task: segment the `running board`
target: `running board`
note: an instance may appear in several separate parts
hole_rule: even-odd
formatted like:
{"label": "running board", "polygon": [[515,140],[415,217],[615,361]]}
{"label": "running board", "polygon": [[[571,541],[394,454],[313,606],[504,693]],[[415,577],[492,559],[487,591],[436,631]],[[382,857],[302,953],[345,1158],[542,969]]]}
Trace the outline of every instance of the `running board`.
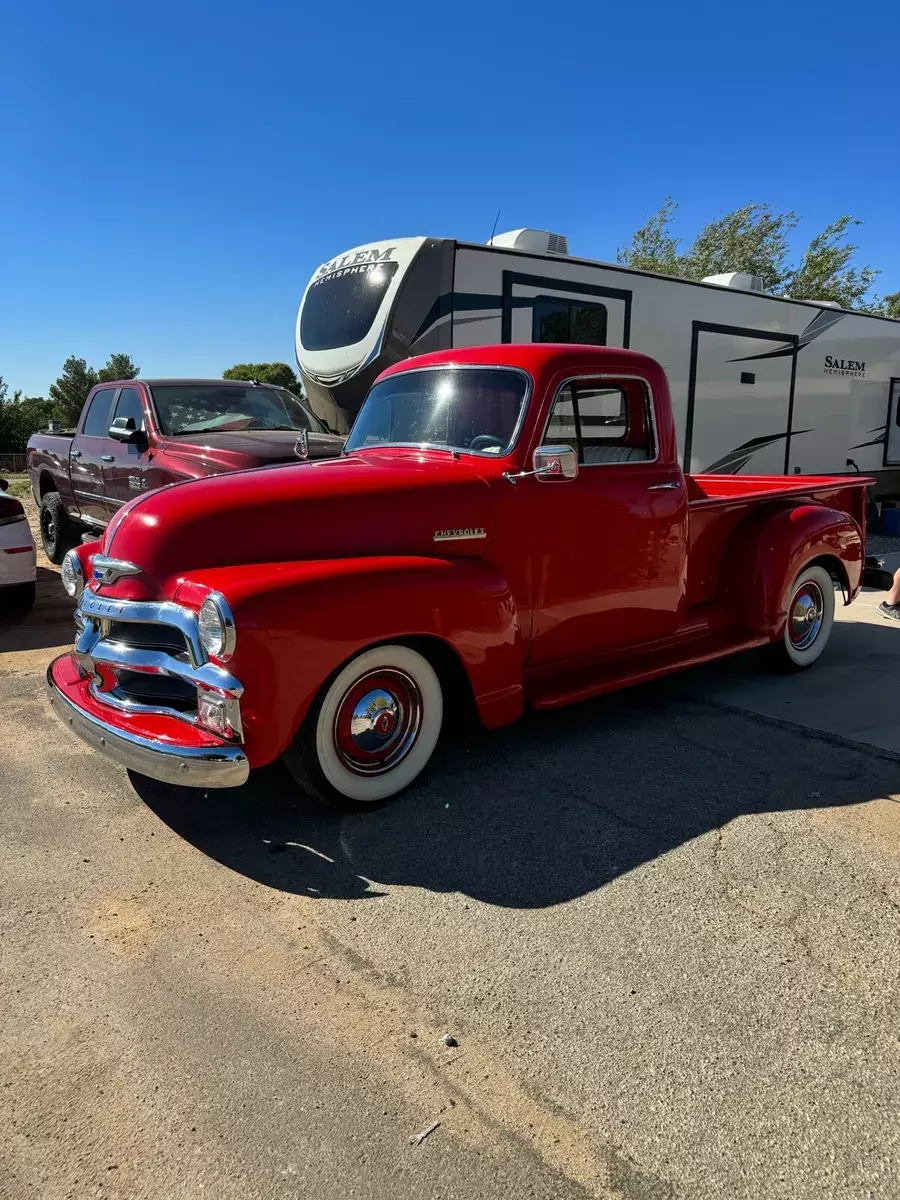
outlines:
{"label": "running board", "polygon": [[734,632],[717,631],[706,636],[689,638],[689,644],[675,643],[663,649],[570,672],[563,677],[530,684],[526,678],[526,701],[535,709],[551,709],[652,680],[683,669],[767,644],[769,639],[758,634],[742,636]]}

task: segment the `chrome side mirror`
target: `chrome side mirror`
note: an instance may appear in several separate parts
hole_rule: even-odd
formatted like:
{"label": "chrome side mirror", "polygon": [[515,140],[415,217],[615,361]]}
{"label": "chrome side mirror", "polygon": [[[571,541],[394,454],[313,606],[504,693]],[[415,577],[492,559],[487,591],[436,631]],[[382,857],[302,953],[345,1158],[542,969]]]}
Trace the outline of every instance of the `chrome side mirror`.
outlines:
{"label": "chrome side mirror", "polygon": [[546,445],[536,448],[533,454],[533,473],[538,480],[547,482],[576,479],[578,475],[579,468],[576,450],[567,445]]}

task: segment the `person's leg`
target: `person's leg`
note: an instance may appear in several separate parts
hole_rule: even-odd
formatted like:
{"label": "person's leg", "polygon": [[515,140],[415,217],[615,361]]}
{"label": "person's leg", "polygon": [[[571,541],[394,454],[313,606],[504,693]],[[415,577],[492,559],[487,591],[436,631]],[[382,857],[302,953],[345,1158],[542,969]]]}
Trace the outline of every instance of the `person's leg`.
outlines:
{"label": "person's leg", "polygon": [[893,584],[887,596],[886,600],[879,605],[879,612],[885,617],[900,622],[900,567],[893,576]]}

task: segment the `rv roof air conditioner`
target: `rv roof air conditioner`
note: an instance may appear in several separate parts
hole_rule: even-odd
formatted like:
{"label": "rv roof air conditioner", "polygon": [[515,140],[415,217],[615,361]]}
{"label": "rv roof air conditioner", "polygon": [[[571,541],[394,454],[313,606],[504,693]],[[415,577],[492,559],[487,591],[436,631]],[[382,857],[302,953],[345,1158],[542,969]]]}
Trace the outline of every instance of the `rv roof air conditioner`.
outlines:
{"label": "rv roof air conditioner", "polygon": [[713,275],[705,277],[700,281],[704,283],[735,289],[760,292],[764,291],[763,282],[760,276],[744,273],[733,272]]}
{"label": "rv roof air conditioner", "polygon": [[566,236],[550,232],[526,228],[506,232],[494,235],[488,244],[492,246],[519,249],[533,253],[568,256],[568,245]]}

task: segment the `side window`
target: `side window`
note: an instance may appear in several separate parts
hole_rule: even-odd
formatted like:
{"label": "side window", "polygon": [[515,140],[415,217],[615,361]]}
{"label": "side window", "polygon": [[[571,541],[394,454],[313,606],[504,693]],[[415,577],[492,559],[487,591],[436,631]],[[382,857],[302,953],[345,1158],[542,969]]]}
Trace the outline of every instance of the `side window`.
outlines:
{"label": "side window", "polygon": [[628,427],[626,397],[622,388],[596,388],[586,387],[577,389],[577,399],[581,430],[582,441],[585,447],[595,444],[621,443],[625,438]]}
{"label": "side window", "polygon": [[144,411],[139,392],[133,388],[121,388],[113,419],[130,418],[134,421],[134,428],[140,430],[144,428]]}
{"label": "side window", "polygon": [[605,345],[607,330],[607,310],[604,305],[590,302],[540,297],[533,302],[532,342],[571,343],[598,345]]}
{"label": "side window", "polygon": [[104,389],[94,393],[82,432],[84,436],[99,437],[107,437],[110,424],[112,402],[115,394],[115,389]]}
{"label": "side window", "polygon": [[585,465],[607,464],[649,460],[653,455],[649,397],[645,388],[638,380],[617,385],[604,382],[593,385],[589,382],[566,383],[560,390],[554,402],[544,441],[549,444],[567,444],[577,451],[579,462]]}

